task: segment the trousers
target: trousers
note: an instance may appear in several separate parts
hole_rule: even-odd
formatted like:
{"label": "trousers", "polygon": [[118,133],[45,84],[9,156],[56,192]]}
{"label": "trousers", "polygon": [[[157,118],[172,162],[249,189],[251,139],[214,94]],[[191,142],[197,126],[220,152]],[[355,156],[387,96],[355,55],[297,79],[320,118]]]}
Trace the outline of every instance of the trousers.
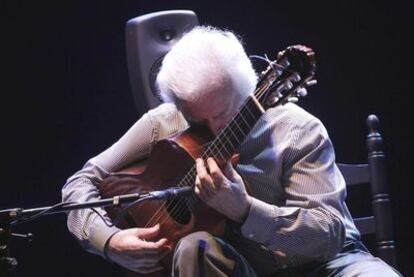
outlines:
{"label": "trousers", "polygon": [[181,239],[176,247],[173,259],[173,276],[190,277],[199,276],[203,277],[228,276],[240,277],[255,276],[301,277],[344,276],[365,276],[369,277],[386,276],[402,276],[395,269],[388,265],[380,259],[371,255],[361,242],[355,242],[349,243],[345,246],[343,251],[338,254],[332,259],[328,261],[311,263],[296,267],[276,270],[270,273],[261,273],[267,271],[262,268],[254,268],[248,260],[236,250],[236,248],[222,239],[211,235],[206,232],[195,232]]}

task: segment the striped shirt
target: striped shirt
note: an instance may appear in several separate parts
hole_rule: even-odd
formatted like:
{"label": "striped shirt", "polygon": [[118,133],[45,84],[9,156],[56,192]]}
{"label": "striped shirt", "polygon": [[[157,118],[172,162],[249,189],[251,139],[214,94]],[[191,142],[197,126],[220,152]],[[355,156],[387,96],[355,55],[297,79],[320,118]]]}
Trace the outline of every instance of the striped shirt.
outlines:
{"label": "striped shirt", "polygon": [[[261,247],[260,251],[268,253],[274,260],[276,268],[299,265],[309,261],[330,259],[342,249],[345,240],[358,240],[359,236],[345,203],[346,193],[345,182],[335,163],[334,149],[323,124],[315,117],[296,105],[290,103],[285,105],[269,109],[262,116],[239,148],[240,159],[236,169],[249,186],[253,201],[247,218],[240,228],[241,236],[245,239],[257,242]],[[183,116],[173,104],[162,104],[144,115],[116,142],[106,150],[89,160],[82,169],[68,179],[62,190],[63,201],[92,201],[100,198],[96,185],[110,174],[133,162],[149,155],[155,143],[189,127]],[[119,229],[106,226],[94,212],[88,209],[68,212],[68,229],[87,251],[104,256],[103,252],[106,242]],[[254,258],[255,249],[248,252]],[[107,215],[103,209],[98,209],[102,214]]]}

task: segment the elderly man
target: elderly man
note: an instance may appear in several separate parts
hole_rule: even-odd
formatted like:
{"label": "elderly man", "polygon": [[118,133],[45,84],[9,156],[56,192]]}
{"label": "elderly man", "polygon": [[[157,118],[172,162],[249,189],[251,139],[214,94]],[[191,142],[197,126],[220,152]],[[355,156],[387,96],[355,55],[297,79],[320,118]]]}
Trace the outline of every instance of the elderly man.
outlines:
{"label": "elderly man", "polygon": [[[174,251],[173,274],[180,276],[246,276],[280,274],[280,275],[345,276],[363,273],[367,275],[398,276],[396,272],[379,259],[372,256],[359,241],[359,234],[353,223],[345,203],[346,194],[344,181],[335,164],[334,150],[325,128],[319,120],[294,104],[288,104],[266,110],[239,148],[240,159],[235,168],[229,163],[221,169],[213,158],[196,160],[197,175],[195,183],[195,192],[202,201],[228,218],[234,223],[225,236],[218,238],[206,232],[196,232],[182,238],[174,250],[169,249],[167,238],[158,238],[160,224],[147,228],[135,228],[120,230],[115,227],[108,227],[93,211],[73,211],[68,214],[68,228],[86,249],[133,271],[144,273],[159,271],[161,267],[158,261],[169,251]],[[242,45],[233,33],[209,27],[197,27],[183,36],[166,56],[157,78],[157,83],[165,103],[148,112],[131,127],[129,131],[108,149],[87,162],[82,169],[69,178],[62,191],[64,201],[86,201],[100,198],[96,187],[104,178],[128,164],[148,156],[156,142],[186,129],[193,122],[204,124],[216,135],[224,128],[243,102],[252,95],[256,85],[256,75]],[[244,182],[250,183],[251,189],[248,194]]]}

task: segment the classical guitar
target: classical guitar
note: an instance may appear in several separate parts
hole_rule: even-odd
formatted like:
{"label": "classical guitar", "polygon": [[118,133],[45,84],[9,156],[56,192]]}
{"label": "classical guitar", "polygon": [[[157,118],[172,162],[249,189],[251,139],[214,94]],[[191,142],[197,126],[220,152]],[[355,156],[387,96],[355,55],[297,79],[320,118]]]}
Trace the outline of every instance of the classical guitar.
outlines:
{"label": "classical guitar", "polygon": [[[258,120],[267,109],[293,101],[297,101],[300,96],[304,96],[306,92],[306,87],[315,83],[314,76],[316,67],[314,51],[304,45],[293,45],[278,53],[276,60],[269,61],[269,66],[261,74],[256,88],[253,94],[247,98],[233,118],[223,130],[215,137],[204,127],[192,126],[183,132],[171,138],[160,141],[154,147],[148,159],[137,163],[130,167],[106,178],[98,187],[102,197],[112,197],[116,195],[147,192],[166,189],[170,187],[193,187],[196,174],[195,159],[199,157],[205,158],[212,157],[222,166],[227,161],[237,152],[240,145]],[[179,239],[193,232],[203,230],[218,236],[223,234],[226,222],[225,217],[206,205],[193,193],[185,197],[163,201],[150,201],[139,204],[129,209],[127,214],[117,226],[121,228],[138,227],[150,227],[158,223],[161,225],[160,237],[167,237],[173,248]],[[165,257],[161,262],[168,272],[171,268],[172,254]],[[117,217],[122,208],[108,208],[108,213],[112,220]]]}

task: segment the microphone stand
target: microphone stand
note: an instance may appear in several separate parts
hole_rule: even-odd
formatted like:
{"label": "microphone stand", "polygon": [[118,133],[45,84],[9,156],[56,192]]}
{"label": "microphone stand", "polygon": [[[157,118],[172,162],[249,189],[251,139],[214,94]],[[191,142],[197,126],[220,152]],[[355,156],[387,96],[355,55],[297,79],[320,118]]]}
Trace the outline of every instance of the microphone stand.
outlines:
{"label": "microphone stand", "polygon": [[130,203],[135,203],[136,204],[145,200],[160,200],[187,195],[194,190],[190,187],[173,187],[166,190],[132,194],[120,195],[95,201],[72,203],[74,202],[66,203],[62,202],[52,206],[27,209],[19,208],[0,210],[0,276],[7,276],[9,271],[14,270],[18,264],[17,260],[9,255],[10,249],[9,245],[12,237],[20,237],[25,238],[29,241],[33,240],[33,235],[31,233],[25,234],[17,234],[12,232],[12,227],[16,224],[28,222],[45,215],[63,213],[74,210],[84,209],[97,207],[120,206]]}

